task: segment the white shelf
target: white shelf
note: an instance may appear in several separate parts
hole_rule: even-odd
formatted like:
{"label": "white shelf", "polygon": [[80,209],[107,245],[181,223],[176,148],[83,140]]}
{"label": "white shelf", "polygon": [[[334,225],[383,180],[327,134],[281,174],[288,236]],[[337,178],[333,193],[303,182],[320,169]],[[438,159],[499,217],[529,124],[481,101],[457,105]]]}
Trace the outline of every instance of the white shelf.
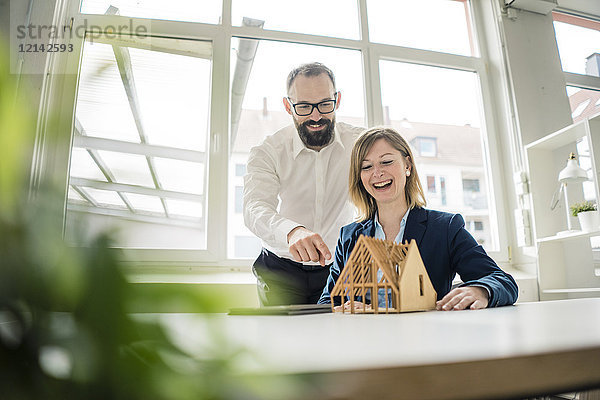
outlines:
{"label": "white shelf", "polygon": [[552,294],[558,294],[579,293],[589,293],[600,292],[600,288],[560,288],[556,289],[546,289],[542,291],[543,293]]}
{"label": "white shelf", "polygon": [[553,236],[537,239],[537,243],[553,242],[558,241],[563,241],[581,238],[596,236],[600,236],[600,229],[595,231],[576,231],[569,233],[562,234],[558,234]]}
{"label": "white shelf", "polygon": [[525,146],[525,150],[536,149],[552,150],[572,143],[586,136],[586,130],[587,120],[582,120],[577,123],[566,127],[531,143]]}
{"label": "white shelf", "polygon": [[596,199],[600,200],[600,114],[565,127],[525,146],[529,176],[529,185],[531,196],[532,226],[537,237],[536,243],[538,260],[537,267],[540,300],[554,300],[575,297],[600,296],[600,277],[596,273],[599,261],[594,259],[594,252],[590,237],[600,236],[600,228],[590,232],[580,230],[571,232],[556,233],[567,228],[567,221],[571,222],[573,227],[579,227],[578,221],[567,213],[567,207],[573,203],[585,199],[582,185],[571,185],[567,186],[569,205],[562,204],[561,208],[551,211],[548,207],[558,185],[558,175],[565,164],[570,152],[578,153],[578,142],[586,140],[590,159],[591,178]]}

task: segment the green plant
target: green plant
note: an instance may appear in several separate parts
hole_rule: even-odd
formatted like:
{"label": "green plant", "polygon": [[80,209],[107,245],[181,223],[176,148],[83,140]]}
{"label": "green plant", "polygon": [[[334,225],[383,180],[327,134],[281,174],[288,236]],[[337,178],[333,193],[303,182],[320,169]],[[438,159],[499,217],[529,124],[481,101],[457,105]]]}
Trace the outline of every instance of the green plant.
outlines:
{"label": "green plant", "polygon": [[[36,117],[27,104],[26,93],[20,92],[18,96],[15,78],[9,74],[7,60],[0,58],[0,378],[1,398],[8,400],[35,399],[148,399],[152,400],[285,398],[287,393],[299,393],[301,388],[292,380],[265,376],[253,378],[240,372],[240,366],[253,360],[254,355],[230,342],[217,319],[198,314],[207,329],[192,334],[201,335],[206,347],[202,355],[192,354],[171,336],[167,327],[155,316],[132,315],[135,305],[166,304],[176,302],[181,308],[210,312],[221,300],[213,294],[199,293],[193,296],[177,292],[176,288],[154,293],[152,299],[127,282],[123,275],[119,255],[111,246],[111,234],[99,234],[76,247],[67,245],[62,236],[62,214],[56,206],[64,201],[64,188],[43,187],[30,192],[29,176]],[[4,51],[0,39],[0,55]]]}
{"label": "green plant", "polygon": [[598,206],[594,203],[589,201],[584,201],[582,202],[576,203],[574,204],[570,207],[571,213],[575,218],[579,213],[583,212],[592,211],[596,211]]}

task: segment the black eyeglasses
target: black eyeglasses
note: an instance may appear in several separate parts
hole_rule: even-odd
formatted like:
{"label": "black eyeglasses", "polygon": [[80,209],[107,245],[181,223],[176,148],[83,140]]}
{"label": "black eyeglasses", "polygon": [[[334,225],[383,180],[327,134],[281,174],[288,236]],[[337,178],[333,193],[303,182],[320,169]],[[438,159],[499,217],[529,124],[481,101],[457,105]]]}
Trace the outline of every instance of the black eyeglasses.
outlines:
{"label": "black eyeglasses", "polygon": [[[320,114],[327,114],[331,113],[335,110],[336,100],[327,100],[317,103],[310,103],[302,102],[294,104],[288,96],[288,100],[292,106],[295,112],[299,116],[309,116],[316,107]],[[335,98],[337,96],[337,92],[334,95]]]}

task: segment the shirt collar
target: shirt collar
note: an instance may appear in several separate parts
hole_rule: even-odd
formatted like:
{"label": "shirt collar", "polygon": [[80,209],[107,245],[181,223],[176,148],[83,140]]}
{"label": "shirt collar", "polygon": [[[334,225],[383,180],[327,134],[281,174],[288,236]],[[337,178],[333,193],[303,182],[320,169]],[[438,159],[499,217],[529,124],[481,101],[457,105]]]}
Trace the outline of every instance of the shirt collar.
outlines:
{"label": "shirt collar", "polygon": [[[294,159],[299,155],[302,150],[309,150],[304,144],[301,139],[298,133],[297,129],[294,124],[293,128],[295,131],[293,136],[292,149],[293,150],[292,154]],[[338,128],[337,123],[334,129],[334,139],[332,143],[328,146],[326,148],[336,143],[340,145],[344,150],[344,145],[338,132]]]}
{"label": "shirt collar", "polygon": [[[375,232],[375,236],[376,238],[385,239],[385,234],[381,225],[378,220],[378,215],[376,211],[374,218]],[[406,212],[401,221],[400,229],[398,234],[400,241],[401,242],[405,229],[408,216],[410,212],[410,207]]]}

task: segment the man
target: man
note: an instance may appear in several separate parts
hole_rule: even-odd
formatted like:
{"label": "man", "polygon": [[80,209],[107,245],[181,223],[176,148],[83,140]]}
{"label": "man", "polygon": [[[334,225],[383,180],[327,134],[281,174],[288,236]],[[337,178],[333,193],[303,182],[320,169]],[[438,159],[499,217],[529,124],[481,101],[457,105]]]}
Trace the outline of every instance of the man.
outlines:
{"label": "man", "polygon": [[258,280],[258,292],[262,305],[301,304],[313,304],[317,302],[328,277],[330,263],[341,227],[352,221],[353,209],[348,200],[348,181],[349,159],[353,143],[363,129],[341,123],[336,124],[335,113],[340,104],[341,94],[336,89],[334,75],[330,69],[319,63],[303,64],[291,71],[287,79],[287,96],[282,100],[287,111],[295,123],[278,131],[250,151],[244,185],[244,217],[246,226],[262,240],[263,250],[254,263],[253,270]]}

